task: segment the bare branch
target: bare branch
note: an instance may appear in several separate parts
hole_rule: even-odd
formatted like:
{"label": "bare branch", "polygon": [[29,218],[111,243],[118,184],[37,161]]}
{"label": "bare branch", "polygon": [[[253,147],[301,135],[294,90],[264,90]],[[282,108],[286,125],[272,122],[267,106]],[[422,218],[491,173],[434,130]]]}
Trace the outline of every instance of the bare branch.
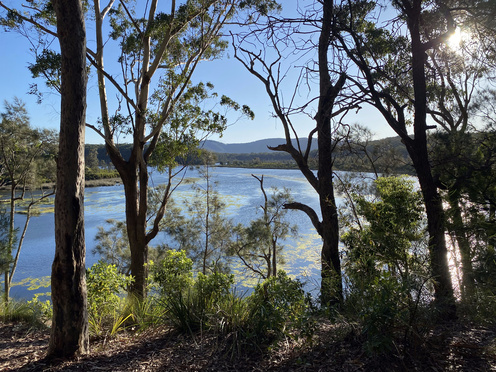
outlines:
{"label": "bare branch", "polygon": [[314,209],[305,204],[297,202],[294,202],[290,203],[284,204],[283,208],[286,209],[295,210],[299,210],[307,214],[316,230],[317,230],[318,234],[322,236],[323,232],[322,224],[319,219],[317,214],[314,210]]}

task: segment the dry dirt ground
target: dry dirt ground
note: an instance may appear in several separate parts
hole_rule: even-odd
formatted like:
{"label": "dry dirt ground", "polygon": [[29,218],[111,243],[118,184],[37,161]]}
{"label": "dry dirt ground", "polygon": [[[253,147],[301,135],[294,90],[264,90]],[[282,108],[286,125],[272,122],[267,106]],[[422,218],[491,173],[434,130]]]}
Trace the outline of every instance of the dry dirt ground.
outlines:
{"label": "dry dirt ground", "polygon": [[357,332],[323,322],[319,328],[312,342],[297,342],[289,339],[268,350],[263,351],[254,347],[234,351],[232,339],[220,340],[212,335],[189,335],[179,334],[163,329],[154,329],[138,335],[122,334],[110,340],[92,340],[90,354],[75,360],[67,361],[55,360],[50,362],[43,359],[47,349],[49,334],[47,330],[31,330],[24,325],[9,323],[0,323],[0,371],[208,371],[496,371],[496,328],[473,327],[466,325],[437,326],[418,346],[410,345],[406,352],[399,346],[397,351],[378,357],[369,357],[364,351]]}

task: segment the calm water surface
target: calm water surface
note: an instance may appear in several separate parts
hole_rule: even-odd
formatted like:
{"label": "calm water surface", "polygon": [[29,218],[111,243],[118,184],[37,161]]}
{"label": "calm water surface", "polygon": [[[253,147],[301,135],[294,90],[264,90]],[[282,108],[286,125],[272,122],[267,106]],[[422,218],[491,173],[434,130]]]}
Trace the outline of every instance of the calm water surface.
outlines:
{"label": "calm water surface", "polygon": [[[298,170],[280,170],[225,168],[211,168],[212,179],[216,182],[215,189],[222,195],[227,206],[227,217],[233,218],[237,222],[246,223],[261,216],[260,206],[263,202],[259,182],[250,175],[264,176],[264,185],[268,194],[270,187],[289,188],[295,200],[308,204],[318,210],[318,199],[315,193]],[[45,213],[31,219],[14,278],[17,283],[27,278],[42,278],[50,275],[55,248],[54,237],[54,220],[53,213]],[[285,242],[284,257],[286,263],[282,266],[289,274],[306,280],[308,289],[317,288],[319,276],[321,241],[306,215],[298,211],[289,211],[287,215],[290,222],[297,225],[299,229],[299,238]],[[107,219],[125,220],[124,191],[121,185],[85,189],[85,231],[87,254],[86,266],[89,267],[98,261],[98,256],[92,254],[92,249],[95,245],[95,237],[99,226],[104,226]],[[240,263],[235,262],[233,270],[238,281],[238,288],[250,287],[257,282],[243,271]],[[29,291],[26,284],[12,287],[11,296],[29,298],[35,293],[48,291],[47,287]],[[177,202],[192,195],[191,184],[181,184],[172,196]],[[150,178],[150,186],[157,186],[165,181],[165,177],[154,171]],[[200,181],[198,170],[188,170],[185,177]],[[24,221],[25,216],[17,214],[16,225],[20,226]],[[152,246],[160,242],[160,236],[151,242]]]}

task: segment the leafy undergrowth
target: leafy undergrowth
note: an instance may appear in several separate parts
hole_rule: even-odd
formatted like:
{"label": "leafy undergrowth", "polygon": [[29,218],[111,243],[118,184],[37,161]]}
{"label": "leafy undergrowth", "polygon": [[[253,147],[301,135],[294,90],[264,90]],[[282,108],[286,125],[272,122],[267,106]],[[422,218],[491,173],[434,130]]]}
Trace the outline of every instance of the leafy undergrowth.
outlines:
{"label": "leafy undergrowth", "polygon": [[287,339],[268,349],[262,350],[256,347],[233,348],[232,335],[221,339],[213,334],[180,334],[164,328],[150,329],[140,334],[122,333],[109,340],[101,339],[91,341],[91,353],[77,360],[48,362],[43,359],[47,349],[49,330],[33,330],[24,325],[13,323],[0,323],[0,371],[7,371],[215,371],[427,371],[496,371],[496,328],[472,327],[468,325],[441,325],[431,331],[419,345],[397,345],[397,351],[380,356],[371,356],[364,353],[363,340],[358,329],[348,324],[332,324],[327,321],[321,321],[312,340],[299,341]]}

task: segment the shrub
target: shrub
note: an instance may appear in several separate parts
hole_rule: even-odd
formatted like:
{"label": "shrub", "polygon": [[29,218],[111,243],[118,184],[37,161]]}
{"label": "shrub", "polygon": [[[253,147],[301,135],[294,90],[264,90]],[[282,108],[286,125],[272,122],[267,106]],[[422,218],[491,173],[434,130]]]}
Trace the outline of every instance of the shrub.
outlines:
{"label": "shrub", "polygon": [[187,257],[186,252],[182,250],[178,251],[172,250],[165,251],[165,257],[157,264],[151,264],[152,279],[158,286],[159,294],[165,297],[176,297],[187,291],[191,286],[193,282],[193,277],[192,270],[193,264],[192,260]]}
{"label": "shrub", "polygon": [[350,219],[341,238],[346,248],[346,255],[343,266],[347,283],[347,289],[345,306],[350,317],[356,317],[362,326],[366,351],[370,354],[383,354],[392,351],[401,332],[404,342],[419,322],[421,314],[421,307],[428,302],[429,294],[428,249],[424,216],[420,194],[414,187],[412,181],[399,177],[378,178],[375,182],[378,195],[377,199],[371,200],[364,196],[355,196],[355,220]]}
{"label": "shrub", "polygon": [[50,300],[48,299],[43,301],[39,299],[45,296],[49,296],[51,295],[50,291],[45,293],[38,293],[34,295],[32,300],[28,301],[28,304],[35,309],[36,313],[40,314],[40,318],[42,322],[46,323],[52,319],[53,312],[53,308]]}
{"label": "shrub", "polygon": [[231,287],[234,282],[234,276],[232,275],[215,272],[209,275],[199,273],[193,285],[186,291],[181,292],[176,296],[170,296],[162,299],[162,304],[165,310],[167,319],[178,329],[184,331],[194,332],[200,329],[211,328],[216,328],[218,324],[216,315],[219,313],[221,306],[225,299],[230,296]]}
{"label": "shrub", "polygon": [[25,301],[22,301],[10,299],[11,300],[7,303],[4,302],[0,303],[0,320],[4,322],[19,322],[26,323],[33,327],[42,328],[46,325],[45,320],[41,308],[33,305]]}
{"label": "shrub", "polygon": [[370,285],[369,291],[363,293],[364,301],[364,305],[359,313],[359,315],[362,321],[363,333],[366,337],[365,349],[370,354],[383,354],[394,350],[395,332],[408,326],[408,312],[409,308],[408,300],[405,295],[406,291],[398,280],[388,272],[384,272],[381,276],[376,277]]}
{"label": "shrub", "polygon": [[131,315],[124,316],[125,302],[122,296],[127,288],[132,282],[132,277],[120,273],[115,265],[111,265],[100,261],[87,270],[86,274],[88,297],[88,315],[90,330],[95,336],[100,336],[106,332],[112,334],[118,331],[118,330]]}
{"label": "shrub", "polygon": [[194,285],[194,291],[198,297],[201,303],[201,307],[205,311],[214,311],[222,299],[230,295],[231,287],[234,283],[234,276],[231,274],[226,274],[217,272],[213,272],[211,275],[205,275],[199,272]]}
{"label": "shrub", "polygon": [[267,340],[276,339],[284,335],[290,336],[292,331],[299,330],[304,332],[307,336],[312,333],[313,325],[308,316],[308,302],[303,289],[302,281],[290,279],[284,271],[278,271],[277,276],[273,276],[267,279],[256,287],[253,294],[249,298],[250,316],[248,328],[256,339]]}

